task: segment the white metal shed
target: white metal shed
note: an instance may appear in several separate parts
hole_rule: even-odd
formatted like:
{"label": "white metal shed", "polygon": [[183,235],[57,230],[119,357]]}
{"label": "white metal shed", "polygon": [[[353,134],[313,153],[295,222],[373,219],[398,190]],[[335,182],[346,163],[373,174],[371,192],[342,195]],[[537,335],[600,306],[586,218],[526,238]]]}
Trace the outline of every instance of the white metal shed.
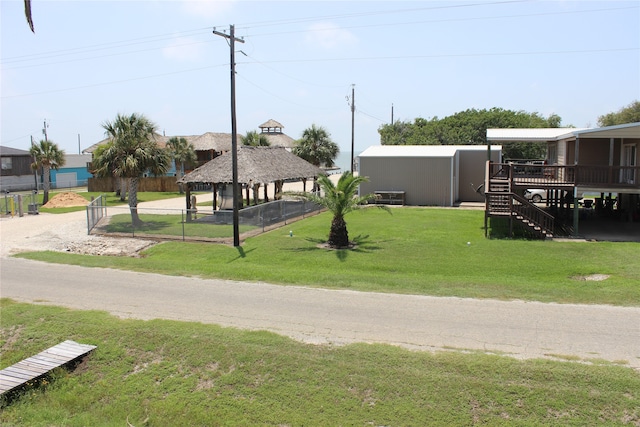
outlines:
{"label": "white metal shed", "polygon": [[[369,181],[361,184],[360,191],[362,195],[379,191],[403,191],[405,204],[417,206],[452,206],[459,202],[484,202],[483,195],[475,191],[484,181],[485,164],[488,157],[487,145],[429,145],[395,146],[371,146],[359,155],[359,175],[368,177]],[[501,146],[491,146],[491,161],[501,162]]]}

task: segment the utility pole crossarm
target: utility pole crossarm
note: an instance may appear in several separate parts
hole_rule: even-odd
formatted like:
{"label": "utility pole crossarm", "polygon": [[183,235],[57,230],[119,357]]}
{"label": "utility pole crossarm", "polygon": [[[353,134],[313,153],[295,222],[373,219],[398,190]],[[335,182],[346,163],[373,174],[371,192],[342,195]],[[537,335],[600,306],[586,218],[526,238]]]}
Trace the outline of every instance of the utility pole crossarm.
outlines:
{"label": "utility pole crossarm", "polygon": [[[232,36],[223,32],[217,31],[214,26],[213,33],[215,35],[221,36],[227,39],[229,39],[233,38],[235,42],[245,43],[243,42],[245,41],[241,38],[238,38],[234,36]],[[230,27],[233,28],[233,26]]]}

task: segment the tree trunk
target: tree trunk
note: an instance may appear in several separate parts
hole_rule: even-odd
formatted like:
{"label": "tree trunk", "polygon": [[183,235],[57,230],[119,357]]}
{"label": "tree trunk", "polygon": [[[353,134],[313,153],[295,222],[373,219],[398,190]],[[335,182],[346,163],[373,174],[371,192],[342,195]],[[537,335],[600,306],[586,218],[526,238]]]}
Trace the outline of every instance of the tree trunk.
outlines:
{"label": "tree trunk", "polygon": [[43,189],[44,193],[43,198],[43,205],[47,204],[49,200],[50,180],[50,167],[46,165],[43,165]]}
{"label": "tree trunk", "polygon": [[[179,163],[179,166],[177,163],[177,171],[176,175],[181,178],[184,176],[183,169],[183,163]],[[184,186],[181,182],[179,185],[178,183],[179,189],[179,193],[182,194],[184,193]]]}
{"label": "tree trunk", "polygon": [[328,243],[331,247],[338,248],[345,248],[349,246],[349,243],[347,227],[343,217],[339,215],[334,215],[331,225]]}
{"label": "tree trunk", "polygon": [[127,184],[128,178],[122,177],[120,179],[119,177],[120,183],[120,201],[124,201],[126,200],[127,190]]}
{"label": "tree trunk", "polygon": [[143,224],[139,217],[137,209],[137,204],[138,202],[137,197],[138,177],[130,178],[129,189],[129,205],[131,213],[132,221],[133,228],[138,227]]}

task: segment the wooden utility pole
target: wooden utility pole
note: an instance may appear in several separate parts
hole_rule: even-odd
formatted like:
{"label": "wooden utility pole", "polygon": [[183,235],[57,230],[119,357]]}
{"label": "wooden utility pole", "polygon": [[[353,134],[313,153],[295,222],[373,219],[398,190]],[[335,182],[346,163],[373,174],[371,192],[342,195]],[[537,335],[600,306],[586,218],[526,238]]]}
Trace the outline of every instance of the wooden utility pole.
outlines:
{"label": "wooden utility pole", "polygon": [[230,52],[231,88],[231,117],[232,139],[232,183],[233,205],[233,229],[234,247],[240,246],[239,233],[239,213],[238,205],[241,199],[238,189],[238,176],[237,153],[237,140],[236,117],[235,84],[235,42],[244,43],[244,40],[236,38],[234,34],[234,25],[230,25],[230,31],[228,35],[226,33],[213,30],[213,34],[221,36],[229,40]]}
{"label": "wooden utility pole", "polygon": [[351,107],[351,128],[352,126],[351,133],[351,166],[350,168],[352,176],[354,172],[354,135],[355,113],[355,84],[352,84]]}

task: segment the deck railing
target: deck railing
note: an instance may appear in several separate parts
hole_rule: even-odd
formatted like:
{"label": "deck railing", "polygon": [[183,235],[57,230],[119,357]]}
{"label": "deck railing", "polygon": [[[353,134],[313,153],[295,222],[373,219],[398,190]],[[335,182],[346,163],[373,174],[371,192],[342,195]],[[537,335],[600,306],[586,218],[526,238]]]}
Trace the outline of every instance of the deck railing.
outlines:
{"label": "deck railing", "polygon": [[597,166],[575,165],[570,166],[505,163],[490,163],[489,172],[490,179],[510,181],[511,185],[523,187],[551,187],[580,185],[585,186],[592,186],[628,188],[640,188],[640,166]]}

